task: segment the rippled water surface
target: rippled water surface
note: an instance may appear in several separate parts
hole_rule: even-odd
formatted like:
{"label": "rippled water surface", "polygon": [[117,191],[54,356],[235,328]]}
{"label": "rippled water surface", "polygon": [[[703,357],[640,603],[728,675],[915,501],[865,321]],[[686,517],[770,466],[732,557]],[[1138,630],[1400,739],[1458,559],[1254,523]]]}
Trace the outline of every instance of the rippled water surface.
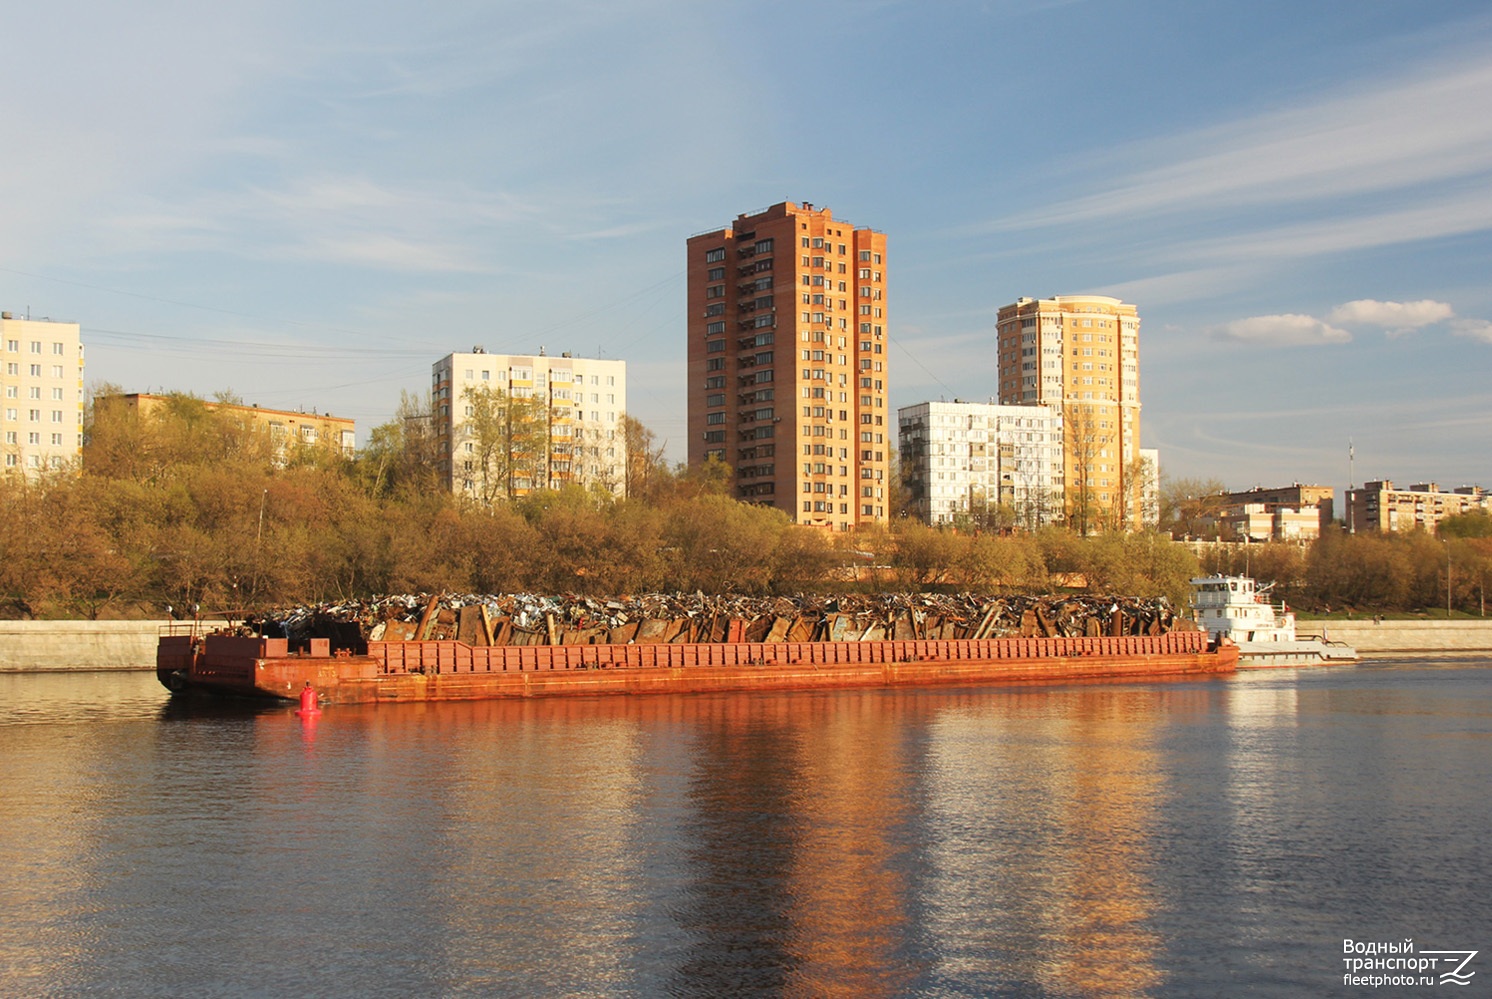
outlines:
{"label": "rippled water surface", "polygon": [[[620,698],[330,708],[312,725],[286,709],[172,705],[151,674],[4,675],[0,677],[0,989],[1,996],[1269,996],[1399,994],[1424,990],[1343,986],[1343,938],[1492,952],[1492,661],[1419,659],[1326,669],[1253,672],[1213,681],[1013,688]],[[1492,988],[1492,957],[1474,958],[1472,995]]]}

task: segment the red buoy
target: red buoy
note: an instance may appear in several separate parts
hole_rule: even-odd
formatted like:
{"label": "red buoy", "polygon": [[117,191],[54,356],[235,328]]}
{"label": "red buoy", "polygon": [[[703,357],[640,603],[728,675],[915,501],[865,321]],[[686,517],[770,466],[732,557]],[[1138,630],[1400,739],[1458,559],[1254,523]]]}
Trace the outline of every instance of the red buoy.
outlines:
{"label": "red buoy", "polygon": [[321,714],[318,703],[318,695],[311,685],[308,680],[300,695],[300,707],[296,714],[302,717],[309,717]]}

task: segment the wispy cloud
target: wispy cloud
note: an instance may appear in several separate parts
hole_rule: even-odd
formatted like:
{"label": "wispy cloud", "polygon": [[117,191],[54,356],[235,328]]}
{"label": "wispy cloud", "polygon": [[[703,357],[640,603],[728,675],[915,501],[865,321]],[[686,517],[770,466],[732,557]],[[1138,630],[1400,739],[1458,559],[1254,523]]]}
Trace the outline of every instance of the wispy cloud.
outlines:
{"label": "wispy cloud", "polygon": [[1225,262],[1294,260],[1481,232],[1492,229],[1492,199],[1487,199],[1485,186],[1476,186],[1433,197],[1411,207],[1390,210],[1356,207],[1327,213],[1325,218],[1305,222],[1258,226],[1251,233],[1242,229],[1222,235],[1173,242],[1163,254],[1169,258]]}
{"label": "wispy cloud", "polygon": [[1220,338],[1234,341],[1279,346],[1305,346],[1344,343],[1352,341],[1352,334],[1309,315],[1282,314],[1245,318],[1228,323],[1214,331]]}
{"label": "wispy cloud", "polygon": [[394,186],[360,175],[321,175],[293,179],[277,187],[262,186],[233,192],[211,192],[170,205],[152,203],[105,221],[119,251],[214,251],[256,258],[313,261],[413,272],[482,272],[496,267],[486,248],[485,232],[533,216],[532,210],[520,199],[471,190],[462,185]]}
{"label": "wispy cloud", "polygon": [[1166,165],[1138,171],[1092,194],[1006,220],[1005,227],[1029,227],[1204,208],[1208,211],[1374,193],[1479,176],[1492,170],[1492,117],[1484,113],[1492,103],[1492,65],[1480,54],[1460,65],[1438,66],[1410,77],[1386,80],[1352,95],[1328,97],[1304,107],[1283,110],[1189,133],[1128,151],[1133,160],[1153,159]]}
{"label": "wispy cloud", "polygon": [[1492,344],[1492,322],[1479,319],[1461,319],[1451,322],[1451,328],[1457,335]]}

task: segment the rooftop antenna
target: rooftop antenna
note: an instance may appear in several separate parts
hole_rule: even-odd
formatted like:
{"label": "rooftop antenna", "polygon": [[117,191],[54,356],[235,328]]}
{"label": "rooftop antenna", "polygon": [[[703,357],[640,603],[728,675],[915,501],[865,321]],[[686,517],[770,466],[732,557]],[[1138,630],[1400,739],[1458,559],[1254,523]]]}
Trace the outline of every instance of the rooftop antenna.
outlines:
{"label": "rooftop antenna", "polygon": [[1355,476],[1354,467],[1355,451],[1353,440],[1349,437],[1349,483],[1347,499],[1347,529],[1350,534],[1355,533],[1353,521],[1353,512],[1351,494],[1355,486]]}

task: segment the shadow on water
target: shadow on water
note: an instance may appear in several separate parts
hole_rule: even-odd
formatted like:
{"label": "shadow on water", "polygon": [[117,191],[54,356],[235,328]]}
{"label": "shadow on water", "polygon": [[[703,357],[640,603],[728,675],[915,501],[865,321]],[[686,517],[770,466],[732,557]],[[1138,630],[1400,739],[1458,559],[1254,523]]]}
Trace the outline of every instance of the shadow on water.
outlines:
{"label": "shadow on water", "polygon": [[172,695],[160,707],[157,718],[162,722],[246,720],[261,716],[285,714],[293,710],[293,705],[286,701],[251,698],[233,698],[212,696]]}

